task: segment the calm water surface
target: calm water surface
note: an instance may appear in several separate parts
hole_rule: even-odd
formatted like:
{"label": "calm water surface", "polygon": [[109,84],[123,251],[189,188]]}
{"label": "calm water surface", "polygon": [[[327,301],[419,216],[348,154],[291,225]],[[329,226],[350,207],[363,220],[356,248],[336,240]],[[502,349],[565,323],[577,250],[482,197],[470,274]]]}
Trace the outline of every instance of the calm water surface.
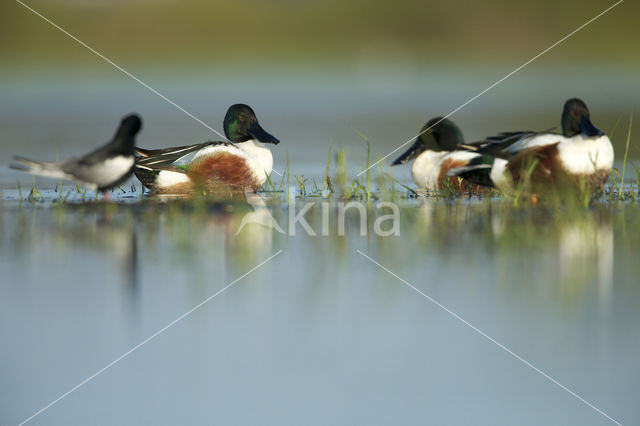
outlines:
{"label": "calm water surface", "polygon": [[[399,207],[399,235],[379,236],[373,232],[373,221],[388,213],[373,201],[367,208],[367,236],[361,236],[357,211],[347,212],[344,236],[339,233],[338,199],[298,198],[296,212],[308,201],[316,204],[305,217],[318,236],[312,237],[298,224],[293,235],[287,224],[290,210],[282,194],[264,199],[266,207],[286,234],[252,223],[239,230],[245,213],[264,218],[245,203],[168,202],[140,199],[140,192],[117,194],[120,204],[83,203],[69,184],[70,204],[56,202],[55,181],[35,180],[45,202],[20,202],[18,184],[25,198],[33,179],[1,167],[0,178],[0,426],[18,424],[231,283],[236,283],[30,421],[29,425],[252,424],[297,425],[358,424],[607,425],[611,421],[471,328],[462,318],[622,424],[640,422],[640,330],[640,210],[635,203],[600,204],[576,213],[540,208],[513,209],[499,200],[395,199]],[[365,145],[353,128],[363,131],[371,140],[374,159],[414,135],[427,118],[449,111],[505,74],[486,70],[471,76],[442,72],[389,89],[377,80],[271,78],[269,84],[211,80],[151,79],[150,83],[219,129],[226,106],[239,101],[253,105],[265,129],[283,140],[273,151],[277,168],[282,171],[289,151],[292,174],[321,179],[329,146],[347,147],[351,176],[365,163]],[[138,144],[148,147],[195,143],[215,136],[129,80],[35,79],[3,80],[0,107],[0,157],[5,164],[15,153],[49,160],[82,152],[110,137],[120,116],[139,110],[146,122]],[[609,130],[634,101],[626,83],[606,88],[571,79],[558,79],[556,71],[545,76],[522,73],[461,114],[457,120],[470,138],[535,125],[541,129],[557,125],[563,100],[578,95],[594,101],[600,127]],[[531,100],[526,113],[512,112],[525,94]],[[409,184],[409,167],[393,172]],[[368,256],[398,276],[391,275],[363,255]]]}
{"label": "calm water surface", "polygon": [[[412,285],[622,423],[634,424],[638,418],[640,332],[636,326],[640,320],[639,212],[636,205],[601,206],[570,216],[539,209],[514,211],[498,201],[476,200],[400,199],[400,236],[379,237],[372,232],[372,223],[385,212],[372,203],[367,213],[368,236],[360,236],[357,211],[346,214],[345,236],[338,235],[338,200],[328,202],[328,236],[310,237],[299,224],[293,236],[287,226],[288,206],[278,199],[265,202],[287,235],[250,223],[237,234],[243,216],[252,209],[241,203],[227,204],[138,201],[133,195],[117,208],[93,204],[20,203],[6,192],[0,215],[0,338],[4,344],[0,356],[0,425],[17,424],[229,284],[237,283],[31,421],[35,424],[506,424],[610,424],[609,420],[497,346],[406,284]],[[321,235],[323,213],[320,199],[297,200],[317,203],[306,216],[311,227]],[[408,284],[389,274],[363,256],[358,250],[385,266]],[[243,275],[275,254],[274,258],[248,275]]]}

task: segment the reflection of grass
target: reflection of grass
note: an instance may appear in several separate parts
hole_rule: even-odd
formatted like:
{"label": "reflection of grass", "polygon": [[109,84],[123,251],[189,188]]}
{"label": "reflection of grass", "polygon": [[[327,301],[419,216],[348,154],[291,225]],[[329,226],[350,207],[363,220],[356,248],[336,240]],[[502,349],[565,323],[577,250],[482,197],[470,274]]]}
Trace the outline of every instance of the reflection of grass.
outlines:
{"label": "reflection of grass", "polygon": [[[295,239],[296,250],[288,251],[289,260],[299,262],[307,273],[315,262],[307,262],[311,254],[317,254],[316,263],[344,268],[352,267],[354,249],[366,245],[390,265],[413,265],[420,270],[428,271],[434,260],[439,270],[452,272],[459,280],[440,282],[464,290],[486,287],[501,297],[509,293],[522,295],[542,293],[549,296],[548,302],[571,308],[593,293],[607,252],[612,247],[614,234],[616,247],[615,268],[617,278],[634,281],[627,274],[634,270],[633,255],[640,248],[636,233],[640,226],[640,206],[630,203],[621,208],[607,203],[597,204],[591,208],[565,212],[548,206],[514,208],[510,199],[485,198],[480,202],[466,198],[450,199],[432,197],[421,199],[401,199],[397,201],[400,211],[401,237],[379,237],[371,233],[371,225],[378,211],[373,208],[368,219],[370,236],[366,239],[359,236],[359,218],[355,212],[347,216],[345,237],[336,236],[335,208],[340,198],[330,198],[330,233],[327,237],[311,238],[301,231],[294,237],[283,236],[263,227],[255,226],[235,235],[240,220],[252,208],[243,203],[234,201],[218,202],[209,199],[161,201],[150,198],[116,206],[105,203],[60,203],[61,208],[53,211],[29,204],[7,220],[13,221],[2,236],[15,239],[13,247],[26,253],[37,248],[44,236],[55,236],[61,253],[65,254],[86,238],[82,249],[104,244],[105,258],[112,258],[129,246],[135,225],[140,259],[144,264],[190,271],[193,289],[197,287],[200,268],[219,256],[242,273],[281,247],[285,239]],[[322,211],[314,208],[306,216],[312,228],[319,232],[322,225]],[[270,203],[269,208],[280,225],[286,223],[286,210],[281,203]],[[337,283],[310,280],[323,288]],[[116,246],[110,243],[112,237],[122,241]],[[627,291],[632,287],[621,285],[617,291]],[[457,275],[461,264],[468,273]],[[285,194],[272,194],[282,201]],[[34,220],[30,220],[31,212],[38,212]],[[439,279],[447,280],[445,276],[434,272]],[[213,279],[208,274],[202,281]],[[536,298],[524,302],[536,303]]]}

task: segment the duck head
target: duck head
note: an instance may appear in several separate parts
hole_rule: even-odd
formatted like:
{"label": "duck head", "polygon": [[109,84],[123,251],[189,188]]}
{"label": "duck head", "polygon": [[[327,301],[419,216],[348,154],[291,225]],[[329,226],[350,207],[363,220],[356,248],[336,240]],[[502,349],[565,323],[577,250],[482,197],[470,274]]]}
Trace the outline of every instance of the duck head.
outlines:
{"label": "duck head", "polygon": [[583,134],[590,137],[597,136],[601,136],[606,134],[594,126],[590,119],[590,113],[584,101],[577,98],[573,98],[565,101],[562,117],[562,131],[564,136],[568,137],[572,137],[578,134]]}
{"label": "duck head", "polygon": [[396,165],[403,164],[416,158],[423,152],[428,150],[435,151],[450,151],[455,150],[457,146],[464,143],[464,138],[462,133],[458,126],[450,120],[442,117],[437,117],[428,121],[422,128],[420,134],[409,148],[391,164]]}
{"label": "duck head", "polygon": [[279,140],[267,132],[261,127],[253,110],[248,105],[240,104],[233,104],[228,110],[224,119],[224,131],[226,136],[229,141],[236,143],[244,142],[250,140],[255,139],[263,143],[279,144]]}

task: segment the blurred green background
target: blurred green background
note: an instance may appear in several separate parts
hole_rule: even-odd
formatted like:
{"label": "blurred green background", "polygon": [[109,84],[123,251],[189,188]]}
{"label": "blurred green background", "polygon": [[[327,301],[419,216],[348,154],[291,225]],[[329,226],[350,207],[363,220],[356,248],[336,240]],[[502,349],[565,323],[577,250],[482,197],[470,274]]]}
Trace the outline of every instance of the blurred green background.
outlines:
{"label": "blurred green background", "polygon": [[[426,67],[443,61],[468,66],[487,64],[512,65],[528,59],[614,3],[600,0],[515,2],[503,0],[480,2],[467,0],[441,2],[419,0],[379,1],[328,0],[320,1],[264,0],[226,1],[100,0],[28,0],[27,4],[111,58],[133,64],[168,66],[281,66],[348,65],[364,55],[375,55],[379,61],[409,61]],[[640,3],[628,0],[615,8],[584,31],[573,37],[566,47],[551,52],[540,61],[550,64],[598,66],[616,64],[637,64],[637,21],[640,14]],[[85,66],[96,66],[96,59],[86,51],[70,46],[69,41],[15,1],[5,1],[0,6],[2,43],[0,51],[5,66],[32,66],[45,63],[72,63]]]}
{"label": "blurred green background", "polygon": [[[74,188],[69,184],[55,193],[56,180],[32,177],[6,167],[14,154],[50,161],[90,151],[110,138],[123,114],[138,112],[145,121],[137,145],[150,148],[201,142],[219,137],[13,0],[0,3],[0,192],[0,285],[1,394],[0,423],[15,424],[281,248],[286,252],[173,330],[36,419],[49,424],[140,424],[226,423],[396,424],[425,419],[448,424],[602,424],[604,418],[472,333],[355,252],[360,250],[392,270],[626,425],[639,416],[638,239],[640,220],[636,203],[612,203],[583,210],[511,209],[512,201],[431,198],[401,201],[401,238],[361,237],[353,215],[344,238],[334,235],[336,203],[331,205],[331,237],[283,236],[257,224],[238,236],[240,216],[168,202],[164,208],[137,201],[140,192],[121,194],[137,202],[112,210],[99,204],[21,203],[32,183],[51,200]],[[288,157],[292,174],[322,182],[329,147],[346,150],[351,177],[366,164],[366,150],[358,131],[369,137],[374,161],[414,137],[427,119],[452,111],[613,4],[613,0],[547,1],[309,1],[25,0],[27,4],[218,130],[229,104],[241,102],[253,106],[264,128],[282,141],[272,148],[276,170],[283,171]],[[640,60],[638,56],[640,1],[628,0],[453,115],[469,141],[504,130],[542,130],[559,125],[562,106],[568,97],[582,97],[590,107],[594,124],[613,135],[617,161],[623,159],[629,119],[638,106]],[[381,163],[397,178],[411,186],[410,167],[388,168],[396,153]],[[296,209],[280,208],[277,199],[272,211],[280,224]],[[322,219],[319,206],[308,215],[315,230]],[[640,158],[639,144],[632,140],[630,157]]]}
{"label": "blurred green background", "polygon": [[[414,136],[428,118],[448,113],[615,3],[597,0],[560,2],[545,0],[527,3],[498,0],[483,2],[461,1],[262,1],[132,1],[28,0],[30,6],[218,130],[228,105],[243,102],[253,106],[265,128],[284,142],[274,149],[276,167],[282,167],[287,151],[297,173],[321,174],[329,145],[347,148],[349,159],[361,167],[365,156],[360,131],[371,140],[373,158],[382,156]],[[0,94],[0,157],[6,162],[17,153],[46,158],[72,155],[107,139],[121,116],[133,110],[143,115],[145,126],[138,145],[153,148],[220,138],[125,75],[18,3],[8,0],[0,4]],[[613,139],[618,159],[623,157],[629,118],[638,104],[640,60],[638,53],[640,3],[627,0],[452,116],[471,141],[499,131],[530,129],[540,130],[559,125],[562,104],[570,97],[581,97],[589,104],[595,125],[610,133],[621,120]],[[631,157],[640,157],[640,149],[632,143]],[[7,172],[0,170],[0,183]]]}

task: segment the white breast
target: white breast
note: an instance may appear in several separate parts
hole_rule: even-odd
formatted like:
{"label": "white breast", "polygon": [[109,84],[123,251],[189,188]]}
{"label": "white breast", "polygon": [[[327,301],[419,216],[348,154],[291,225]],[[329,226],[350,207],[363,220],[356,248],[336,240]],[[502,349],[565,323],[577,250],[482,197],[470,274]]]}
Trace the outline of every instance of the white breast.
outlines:
{"label": "white breast", "polygon": [[414,161],[412,165],[412,176],[417,185],[423,188],[431,190],[437,188],[443,163],[448,160],[454,161],[467,162],[480,155],[476,153],[467,151],[425,151],[418,156]]}
{"label": "white breast", "polygon": [[412,176],[415,183],[421,188],[432,190],[436,189],[440,172],[440,168],[444,158],[449,153],[445,151],[439,152],[429,150],[422,153],[413,161],[412,168]]}
{"label": "white breast", "polygon": [[582,135],[578,135],[568,138],[558,146],[559,152],[560,160],[568,172],[575,174],[590,174],[602,170],[609,170],[613,167],[614,155],[613,147],[608,137],[605,135],[597,137],[589,137]]}
{"label": "white breast", "polygon": [[267,176],[271,173],[273,165],[273,157],[271,151],[263,144],[257,140],[251,140],[238,144],[240,149],[244,150],[248,158],[248,163],[257,181],[262,185],[266,180]]}
{"label": "white breast", "polygon": [[175,172],[167,170],[161,170],[156,177],[155,182],[155,186],[159,188],[165,188],[170,187],[177,184],[190,182],[189,177],[185,173],[179,172]]}

